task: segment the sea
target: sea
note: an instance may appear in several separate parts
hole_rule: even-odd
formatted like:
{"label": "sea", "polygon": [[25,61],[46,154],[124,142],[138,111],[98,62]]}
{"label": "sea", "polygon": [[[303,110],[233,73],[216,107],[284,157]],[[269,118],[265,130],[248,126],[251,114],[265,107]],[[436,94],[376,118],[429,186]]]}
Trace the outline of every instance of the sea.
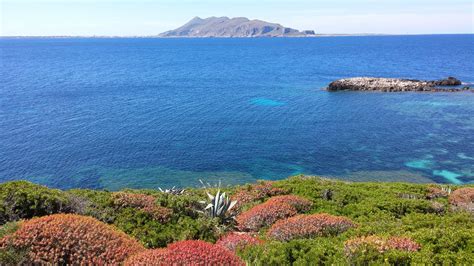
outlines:
{"label": "sea", "polygon": [[300,38],[226,39],[95,38],[0,38],[0,181],[25,180],[61,189],[80,188],[119,190],[125,188],[162,188],[199,186],[200,182],[225,186],[264,180],[276,180],[296,175],[312,175],[351,181],[378,181],[455,184],[474,183],[474,92],[434,93],[330,92],[323,90],[332,80],[360,76],[405,78],[431,80],[454,76],[467,84],[474,83],[474,35],[422,35],[416,36],[363,36]]}

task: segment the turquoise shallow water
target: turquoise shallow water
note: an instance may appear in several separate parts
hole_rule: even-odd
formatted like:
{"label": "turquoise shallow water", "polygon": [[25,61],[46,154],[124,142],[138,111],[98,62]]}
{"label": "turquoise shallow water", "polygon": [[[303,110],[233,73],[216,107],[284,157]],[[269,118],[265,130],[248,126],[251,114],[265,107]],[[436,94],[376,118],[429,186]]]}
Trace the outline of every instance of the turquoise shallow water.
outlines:
{"label": "turquoise shallow water", "polygon": [[197,185],[201,179],[228,184],[249,182],[259,179],[277,179],[297,174],[312,174],[361,181],[398,181],[451,183],[460,184],[474,181],[474,93],[396,93],[392,94],[347,92],[329,93],[320,89],[335,79],[356,76],[375,76],[435,79],[453,75],[467,82],[474,82],[474,35],[436,36],[335,37],[308,39],[0,39],[0,181],[26,179],[60,188],[80,187],[118,189],[125,187],[142,188]]}

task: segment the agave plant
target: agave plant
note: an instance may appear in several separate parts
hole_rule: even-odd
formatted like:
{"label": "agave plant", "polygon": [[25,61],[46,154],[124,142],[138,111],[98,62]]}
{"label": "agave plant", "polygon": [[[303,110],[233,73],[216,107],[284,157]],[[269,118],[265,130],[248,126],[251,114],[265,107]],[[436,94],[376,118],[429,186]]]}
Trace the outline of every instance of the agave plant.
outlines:
{"label": "agave plant", "polygon": [[209,216],[213,218],[218,217],[224,220],[230,217],[226,216],[230,210],[234,207],[237,202],[238,201],[231,201],[224,191],[224,194],[219,191],[218,191],[215,196],[214,196],[207,192],[210,202],[202,201],[200,201],[200,203],[205,204],[207,204],[203,212],[208,214]]}
{"label": "agave plant", "polygon": [[445,186],[441,187],[441,190],[449,195],[452,193],[452,189],[448,186],[449,187],[443,187]]}
{"label": "agave plant", "polygon": [[175,187],[170,188],[172,189],[163,189],[160,187],[157,188],[161,191],[160,192],[168,194],[176,195],[180,195],[184,194],[185,190],[186,189],[178,189]]}

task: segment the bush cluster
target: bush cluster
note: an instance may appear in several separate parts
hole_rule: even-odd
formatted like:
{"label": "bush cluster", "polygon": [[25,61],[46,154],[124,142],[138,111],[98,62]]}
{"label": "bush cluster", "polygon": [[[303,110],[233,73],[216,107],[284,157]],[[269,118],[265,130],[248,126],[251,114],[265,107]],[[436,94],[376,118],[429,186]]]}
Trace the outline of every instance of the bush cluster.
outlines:
{"label": "bush cluster", "polygon": [[249,210],[238,215],[236,219],[239,229],[246,231],[257,231],[263,227],[272,225],[274,223],[278,220],[290,217],[295,215],[299,212],[304,212],[311,209],[312,203],[311,201],[301,197],[293,195],[281,195],[272,197],[263,203],[255,206]]}
{"label": "bush cluster", "polygon": [[12,234],[4,236],[0,241],[0,251],[13,248],[18,251],[27,251],[23,262],[30,264],[118,264],[122,262],[129,256],[144,250],[142,245],[122,232],[91,217],[82,216],[70,214],[57,214],[53,215],[36,218],[22,222],[17,230]]}
{"label": "bush cluster", "polygon": [[272,197],[266,202],[269,204],[288,204],[295,208],[298,212],[306,212],[310,210],[312,206],[312,202],[310,200],[294,195],[281,195],[283,196],[278,196]]}
{"label": "bush cluster", "polygon": [[[0,215],[2,223],[55,213],[70,212],[94,217],[117,228],[140,241],[146,248],[161,248],[183,240],[202,240],[210,243],[219,242],[215,246],[227,243],[237,246],[236,254],[250,265],[376,265],[384,264],[399,265],[419,264],[438,265],[474,265],[474,220],[472,214],[464,211],[452,211],[468,206],[472,201],[468,194],[474,187],[470,185],[459,187],[448,199],[445,195],[450,189],[440,191],[441,186],[421,184],[373,182],[352,183],[319,178],[300,176],[274,182],[268,182],[231,188],[233,198],[240,193],[247,196],[238,225],[256,235],[265,236],[265,241],[255,245],[238,245],[246,237],[236,233],[225,234],[232,226],[222,227],[217,220],[206,217],[197,211],[203,206],[198,202],[206,198],[206,190],[188,188],[184,194],[174,195],[153,190],[127,190],[119,201],[116,193],[105,191],[77,189],[66,191],[55,190],[25,182],[15,182],[0,184]],[[85,252],[96,252],[101,242],[106,248],[120,246],[112,238],[111,245],[99,232],[107,232],[89,223],[85,227],[72,225],[79,230],[70,229],[69,225],[61,224],[66,230],[54,228],[50,231],[62,237],[53,245],[49,236],[41,241],[34,237],[21,245],[13,246],[16,231],[26,233],[22,224],[30,221],[8,222],[0,227],[0,238],[3,244],[0,250],[0,265],[32,264],[29,248],[37,245],[47,250],[43,243],[65,251],[66,257],[72,250],[70,242]],[[283,241],[269,237],[273,221],[289,218],[308,209],[310,213],[328,213],[337,217],[346,218],[358,225],[343,233],[336,235],[339,231],[323,230],[307,237],[305,223],[301,221],[302,234],[291,225],[286,230],[299,232]],[[363,252],[355,252],[353,256],[346,256],[345,245],[349,237],[364,236],[376,236],[374,242],[379,241],[383,244],[361,244]],[[156,220],[144,206],[159,206],[170,209],[173,213],[167,222]],[[169,253],[165,250],[147,251],[157,258]],[[75,238],[81,231],[89,232],[87,239]],[[408,236],[412,239],[383,237],[388,236]],[[93,250],[83,248],[90,240]],[[128,194],[141,194],[130,198]],[[61,261],[50,264],[66,264]]]}
{"label": "bush cluster", "polygon": [[165,249],[149,250],[130,257],[125,263],[125,265],[133,266],[137,266],[141,265],[145,266],[152,265],[226,265],[230,266],[239,265],[245,265],[242,260],[231,252],[221,246],[198,240],[188,240],[186,241],[181,241],[171,244]]}
{"label": "bush cluster", "polygon": [[274,182],[268,181],[263,181],[256,184],[246,186],[237,190],[232,197],[232,200],[236,200],[238,202],[235,206],[235,210],[239,210],[245,205],[256,201],[265,199],[265,198],[274,196],[287,194],[288,192],[287,190],[280,188],[274,186]]}
{"label": "bush cluster", "polygon": [[155,203],[156,198],[152,196],[144,194],[138,194],[122,192],[113,193],[114,205],[124,208],[130,207],[132,208],[136,208],[146,213],[151,215],[154,219],[163,223],[168,222],[172,214],[172,210],[171,209],[160,206]]}
{"label": "bush cluster", "polygon": [[373,249],[381,253],[391,250],[396,250],[413,252],[417,251],[422,247],[417,243],[411,239],[406,237],[392,237],[386,238],[374,235],[369,236],[365,236],[352,239],[345,242],[345,251],[347,256],[353,257],[359,254],[367,253],[367,250]]}
{"label": "bush cluster", "polygon": [[166,265],[165,262],[167,258],[169,255],[168,250],[165,248],[162,248],[158,249],[153,249],[142,252],[132,256],[125,261],[124,265],[127,266],[161,266]]}
{"label": "bush cluster", "polygon": [[257,231],[262,228],[266,226],[270,226],[278,220],[286,218],[293,216],[297,214],[297,210],[292,206],[286,203],[266,202],[255,206],[249,210],[243,213],[236,217],[237,224],[239,229],[245,231]]}
{"label": "bush cluster", "polygon": [[300,215],[282,220],[279,221],[274,224],[267,233],[270,238],[281,241],[287,241],[300,238],[310,238],[320,236],[336,235],[345,231],[355,226],[351,220],[345,217],[335,216],[323,213],[323,214],[304,215]]}
{"label": "bush cluster", "polygon": [[395,236],[391,237],[387,240],[387,246],[391,249],[393,249],[405,251],[409,251],[413,252],[417,251],[421,248],[420,244],[419,244],[411,239],[406,237],[402,237]]}
{"label": "bush cluster", "polygon": [[0,184],[0,225],[4,224],[10,221],[14,221],[22,219],[28,219],[37,216],[41,216],[63,212],[70,212],[71,210],[70,202],[65,192],[30,183],[25,181],[16,181],[14,182]]}
{"label": "bush cluster", "polygon": [[472,187],[466,187],[464,188],[460,188],[455,190],[449,197],[449,203],[453,205],[454,207],[458,209],[462,209],[474,213],[474,188]]}
{"label": "bush cluster", "polygon": [[275,186],[275,182],[269,181],[262,181],[262,182],[255,184],[251,186],[251,190],[255,191],[256,195],[261,199],[274,196],[288,194],[288,190],[278,187]]}
{"label": "bush cluster", "polygon": [[448,196],[448,192],[447,191],[443,191],[442,189],[438,187],[431,186],[427,188],[426,198],[429,199],[434,199],[439,198],[446,197]]}
{"label": "bush cluster", "polygon": [[216,244],[225,248],[233,252],[237,251],[238,249],[242,249],[252,245],[256,245],[262,243],[262,241],[246,233],[231,232],[221,237],[216,243]]}

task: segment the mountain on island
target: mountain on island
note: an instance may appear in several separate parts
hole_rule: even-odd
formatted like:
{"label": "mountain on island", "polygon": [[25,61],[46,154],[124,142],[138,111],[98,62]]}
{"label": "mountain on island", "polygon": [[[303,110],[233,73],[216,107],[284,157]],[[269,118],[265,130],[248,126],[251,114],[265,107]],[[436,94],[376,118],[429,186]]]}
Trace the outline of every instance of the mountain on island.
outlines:
{"label": "mountain on island", "polygon": [[168,31],[160,34],[159,37],[220,37],[224,38],[237,37],[308,37],[315,36],[315,32],[311,30],[301,31],[283,26],[279,24],[266,22],[259,20],[249,20],[248,18],[240,17],[236,18],[220,17],[212,17],[204,19],[196,17],[184,25],[174,30]]}

